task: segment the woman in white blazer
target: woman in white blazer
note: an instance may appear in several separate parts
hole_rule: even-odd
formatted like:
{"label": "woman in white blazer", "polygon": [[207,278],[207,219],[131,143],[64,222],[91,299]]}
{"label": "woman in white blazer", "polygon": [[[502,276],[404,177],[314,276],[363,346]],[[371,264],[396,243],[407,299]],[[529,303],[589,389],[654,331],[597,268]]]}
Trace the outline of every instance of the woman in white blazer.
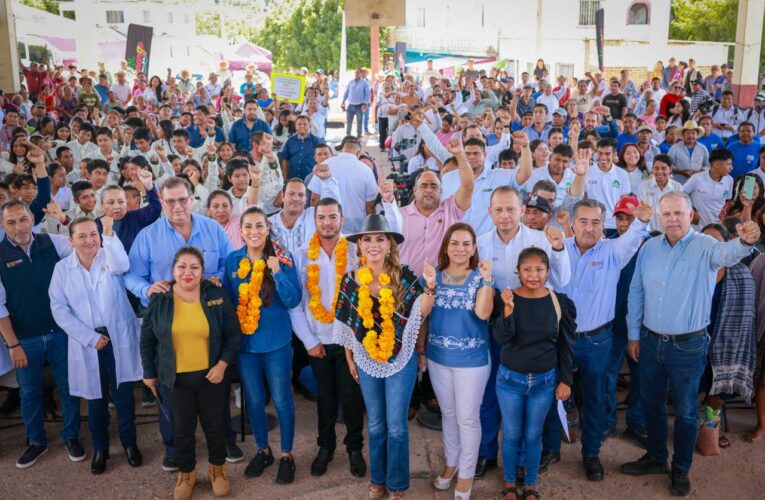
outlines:
{"label": "woman in white blazer", "polygon": [[103,474],[109,454],[109,420],[107,392],[111,395],[118,418],[120,439],[131,467],[141,466],[142,458],[136,443],[135,414],[133,382],[143,378],[139,348],[140,326],[128,301],[122,275],[129,269],[129,259],[120,240],[113,232],[113,220],[109,217],[102,217],[103,240],[99,235],[95,221],[83,217],[69,224],[70,240],[75,252],[56,264],[49,290],[52,314],[57,323],[68,334],[68,373],[70,394],[88,399],[88,425],[93,438],[94,454],[91,466],[92,474]]}

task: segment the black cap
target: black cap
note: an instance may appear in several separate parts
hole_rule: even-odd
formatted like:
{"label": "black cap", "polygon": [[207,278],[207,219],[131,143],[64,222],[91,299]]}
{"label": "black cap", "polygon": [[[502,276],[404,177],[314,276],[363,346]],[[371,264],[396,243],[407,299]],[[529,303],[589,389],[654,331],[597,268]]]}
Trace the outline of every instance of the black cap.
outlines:
{"label": "black cap", "polygon": [[527,208],[535,208],[551,215],[552,209],[549,203],[545,198],[538,196],[532,196],[524,203]]}
{"label": "black cap", "polygon": [[336,151],[342,151],[346,143],[350,142],[354,142],[360,145],[361,143],[359,139],[355,136],[351,135],[348,135],[343,138],[340,143],[335,148]]}

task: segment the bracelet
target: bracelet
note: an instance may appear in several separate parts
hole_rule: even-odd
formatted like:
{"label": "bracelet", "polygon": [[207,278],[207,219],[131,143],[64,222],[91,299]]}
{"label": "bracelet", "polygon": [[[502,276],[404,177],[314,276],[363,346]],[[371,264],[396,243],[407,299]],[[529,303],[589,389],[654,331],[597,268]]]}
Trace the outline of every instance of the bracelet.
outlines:
{"label": "bracelet", "polygon": [[20,346],[20,343],[16,343],[16,344],[11,346],[7,346],[7,347],[9,350]]}

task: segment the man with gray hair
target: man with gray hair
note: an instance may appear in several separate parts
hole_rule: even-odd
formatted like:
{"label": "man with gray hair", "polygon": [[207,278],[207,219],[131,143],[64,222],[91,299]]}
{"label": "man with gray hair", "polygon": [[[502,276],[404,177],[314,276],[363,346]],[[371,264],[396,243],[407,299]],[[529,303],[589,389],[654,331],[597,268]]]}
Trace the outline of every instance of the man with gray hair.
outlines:
{"label": "man with gray hair", "polygon": [[[573,236],[564,240],[571,268],[571,279],[559,290],[575,302],[577,313],[577,330],[574,346],[574,359],[580,375],[583,407],[582,453],[587,479],[591,481],[599,481],[604,478],[605,472],[599,460],[601,441],[605,426],[605,399],[607,380],[607,370],[612,347],[617,285],[622,269],[639,249],[642,241],[647,234],[647,227],[653,212],[650,205],[633,199],[633,204],[627,205],[637,217],[625,234],[615,239],[604,239],[606,209],[603,203],[594,199],[583,199],[574,204],[573,215]],[[545,425],[542,460],[559,460],[561,427],[557,420],[557,408],[553,407]]]}
{"label": "man with gray hair", "polygon": [[760,231],[757,222],[749,221],[737,225],[738,238],[727,242],[721,242],[691,229],[692,202],[686,193],[670,192],[661,197],[659,208],[659,219],[665,234],[647,241],[640,250],[628,297],[628,352],[632,360],[639,361],[641,402],[645,413],[647,432],[647,453],[637,461],[624,464],[620,470],[629,475],[665,474],[669,473],[667,444],[668,430],[666,399],[668,391],[672,391],[675,417],[670,493],[683,497],[691,492],[689,476],[698,431],[697,404],[699,382],[706,365],[709,340],[706,330],[709,320],[717,273],[721,267],[732,266],[751,253],[754,244],[759,241]]}

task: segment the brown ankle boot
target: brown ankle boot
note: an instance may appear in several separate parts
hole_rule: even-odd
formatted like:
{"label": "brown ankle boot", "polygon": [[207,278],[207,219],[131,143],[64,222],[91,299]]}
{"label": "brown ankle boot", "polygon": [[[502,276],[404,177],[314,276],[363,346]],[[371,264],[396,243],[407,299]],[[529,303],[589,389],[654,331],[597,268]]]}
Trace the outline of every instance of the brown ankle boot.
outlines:
{"label": "brown ankle boot", "polygon": [[230,484],[225,466],[226,465],[209,465],[209,475],[211,482],[214,496],[218,497],[227,496],[230,492]]}
{"label": "brown ankle boot", "polygon": [[192,496],[194,485],[195,487],[197,476],[195,470],[187,473],[183,472],[178,472],[178,477],[174,491],[173,498],[175,500],[190,500]]}

